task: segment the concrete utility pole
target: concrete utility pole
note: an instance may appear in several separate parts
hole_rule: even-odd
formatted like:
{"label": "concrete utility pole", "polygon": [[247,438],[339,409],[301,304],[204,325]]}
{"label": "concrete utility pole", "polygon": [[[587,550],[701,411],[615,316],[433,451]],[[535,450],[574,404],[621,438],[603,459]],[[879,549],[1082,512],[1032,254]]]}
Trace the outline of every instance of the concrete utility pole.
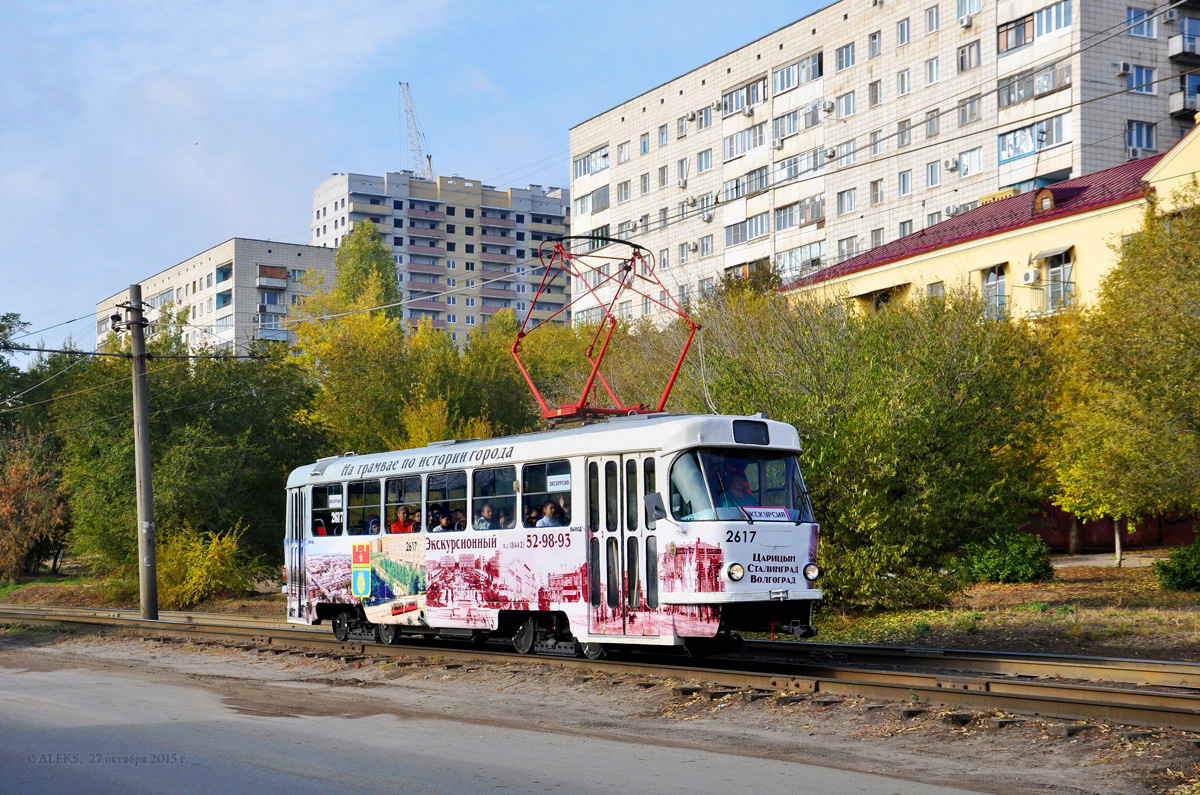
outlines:
{"label": "concrete utility pole", "polygon": [[148,322],[143,318],[141,285],[133,284],[129,289],[127,326],[130,332],[133,375],[133,401],[138,537],[140,604],[143,619],[158,620],[155,537],[153,507],[151,454],[149,430],[144,329]]}

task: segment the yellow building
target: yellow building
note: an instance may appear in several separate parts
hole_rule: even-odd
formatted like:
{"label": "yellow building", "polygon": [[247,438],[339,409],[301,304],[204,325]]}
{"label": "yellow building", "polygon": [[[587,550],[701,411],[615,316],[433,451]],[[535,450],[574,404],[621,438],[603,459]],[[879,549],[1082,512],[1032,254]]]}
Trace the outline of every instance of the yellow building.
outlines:
{"label": "yellow building", "polygon": [[1166,200],[1200,171],[1200,128],[1194,128],[1167,152],[1017,195],[1002,193],[985,198],[977,208],[824,269],[803,276],[786,288],[795,296],[815,295],[848,296],[863,310],[878,309],[889,301],[941,295],[965,286],[983,297],[998,312],[1010,312],[1014,317],[1039,316],[1069,306],[1093,302],[1103,277],[1116,265],[1121,237],[1139,230],[1148,191]]}

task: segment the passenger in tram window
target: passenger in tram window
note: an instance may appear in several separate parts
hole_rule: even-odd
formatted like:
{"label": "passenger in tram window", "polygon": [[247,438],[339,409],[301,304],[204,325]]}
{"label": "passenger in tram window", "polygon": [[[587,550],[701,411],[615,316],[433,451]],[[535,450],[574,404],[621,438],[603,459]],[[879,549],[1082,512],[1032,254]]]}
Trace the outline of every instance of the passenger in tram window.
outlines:
{"label": "passenger in tram window", "polygon": [[379,534],[381,522],[378,516],[370,517],[368,528],[368,534],[374,535]]}
{"label": "passenger in tram window", "polygon": [[569,525],[570,519],[570,508],[568,504],[568,494],[564,492],[557,495],[557,502],[559,509],[557,516],[563,526]]}
{"label": "passenger in tram window", "polygon": [[433,532],[449,532],[455,529],[452,523],[452,517],[447,514],[439,514],[437,527],[433,528]]}
{"label": "passenger in tram window", "polygon": [[394,534],[399,533],[409,533],[414,532],[417,523],[410,521],[407,506],[400,506],[396,520],[390,525],[389,532]]}
{"label": "passenger in tram window", "polygon": [[466,510],[459,508],[455,508],[451,513],[452,525],[452,529],[456,531],[466,530],[467,526],[467,519]]}
{"label": "passenger in tram window", "polygon": [[475,530],[492,530],[497,529],[497,523],[494,518],[495,512],[493,506],[489,503],[484,503],[480,511],[480,516],[475,520],[474,527]]}
{"label": "passenger in tram window", "polygon": [[543,507],[543,517],[537,521],[536,527],[557,527],[564,526],[562,508],[556,503],[552,501],[548,501]]}
{"label": "passenger in tram window", "polygon": [[511,529],[514,525],[511,512],[507,509],[501,508],[498,513],[498,521],[500,529]]}

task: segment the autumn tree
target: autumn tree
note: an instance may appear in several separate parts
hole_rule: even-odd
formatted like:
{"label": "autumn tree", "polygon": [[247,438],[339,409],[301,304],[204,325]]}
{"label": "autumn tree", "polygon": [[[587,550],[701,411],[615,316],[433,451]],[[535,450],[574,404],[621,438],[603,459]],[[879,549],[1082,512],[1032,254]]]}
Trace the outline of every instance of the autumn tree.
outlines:
{"label": "autumn tree", "polygon": [[0,581],[15,579],[22,571],[33,568],[45,558],[53,557],[56,563],[70,518],[65,496],[59,487],[58,474],[47,459],[44,448],[36,439],[12,434],[0,443]]}
{"label": "autumn tree", "polygon": [[1178,516],[1200,511],[1200,311],[1200,187],[1193,183],[1165,201],[1149,196],[1141,231],[1115,244],[1119,264],[1103,278],[1095,307],[1085,313],[1070,351],[1069,373],[1060,424],[1060,444],[1054,457],[1058,484],[1055,502],[1085,520],[1109,516],[1124,524],[1154,516]]}

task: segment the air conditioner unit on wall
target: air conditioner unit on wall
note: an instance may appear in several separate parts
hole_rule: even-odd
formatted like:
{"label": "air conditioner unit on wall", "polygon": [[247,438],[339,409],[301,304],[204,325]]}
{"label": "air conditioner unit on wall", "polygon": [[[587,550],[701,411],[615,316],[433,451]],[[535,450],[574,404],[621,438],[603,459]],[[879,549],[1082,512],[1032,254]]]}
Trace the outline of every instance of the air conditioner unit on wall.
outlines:
{"label": "air conditioner unit on wall", "polygon": [[837,155],[837,150],[834,148],[829,148],[824,151],[824,156],[826,160],[836,159]]}
{"label": "air conditioner unit on wall", "polygon": [[688,242],[687,245],[687,251],[692,252],[698,251],[698,244],[695,242]]}
{"label": "air conditioner unit on wall", "polygon": [[749,117],[753,115],[754,111],[752,105],[747,105],[741,109],[742,114]]}
{"label": "air conditioner unit on wall", "polygon": [[965,29],[971,27],[973,22],[973,15],[962,15],[958,20],[960,27]]}
{"label": "air conditioner unit on wall", "polygon": [[772,138],[772,144],[773,148],[778,149],[783,148],[784,143],[784,139],[780,138]]}
{"label": "air conditioner unit on wall", "polygon": [[1179,13],[1177,9],[1172,8],[1167,10],[1164,14],[1163,19],[1164,23],[1173,24],[1177,22]]}
{"label": "air conditioner unit on wall", "polygon": [[689,111],[686,115],[686,120],[690,122],[695,120],[696,116],[696,111]]}
{"label": "air conditioner unit on wall", "polygon": [[677,179],[677,184],[679,188],[686,188],[687,184],[687,177]]}
{"label": "air conditioner unit on wall", "polygon": [[710,210],[701,214],[701,219],[705,222],[711,222],[713,218],[713,214]]}
{"label": "air conditioner unit on wall", "polygon": [[831,113],[835,110],[835,103],[830,100],[823,100],[821,103],[821,108],[826,114]]}
{"label": "air conditioner unit on wall", "polygon": [[956,205],[949,205],[944,209],[944,214],[948,217],[952,217],[957,215],[959,211],[959,207]]}
{"label": "air conditioner unit on wall", "polygon": [[1127,160],[1134,160],[1142,158],[1144,153],[1143,149],[1136,147],[1127,147]]}
{"label": "air conditioner unit on wall", "polygon": [[943,161],[943,167],[948,171],[952,172],[957,171],[959,163],[957,158],[948,158]]}
{"label": "air conditioner unit on wall", "polygon": [[1129,62],[1120,62],[1116,64],[1116,72],[1117,76],[1123,76],[1131,74],[1133,70],[1133,65]]}
{"label": "air conditioner unit on wall", "polygon": [[1022,277],[1022,281],[1023,285],[1032,285],[1037,283],[1040,279],[1040,271],[1037,269],[1028,269],[1023,272]]}
{"label": "air conditioner unit on wall", "polygon": [[692,196],[687,199],[688,206],[694,206],[697,204],[697,200],[695,196]]}
{"label": "air conditioner unit on wall", "polygon": [[884,1],[885,0],[872,0],[872,7],[879,7],[883,5]]}

